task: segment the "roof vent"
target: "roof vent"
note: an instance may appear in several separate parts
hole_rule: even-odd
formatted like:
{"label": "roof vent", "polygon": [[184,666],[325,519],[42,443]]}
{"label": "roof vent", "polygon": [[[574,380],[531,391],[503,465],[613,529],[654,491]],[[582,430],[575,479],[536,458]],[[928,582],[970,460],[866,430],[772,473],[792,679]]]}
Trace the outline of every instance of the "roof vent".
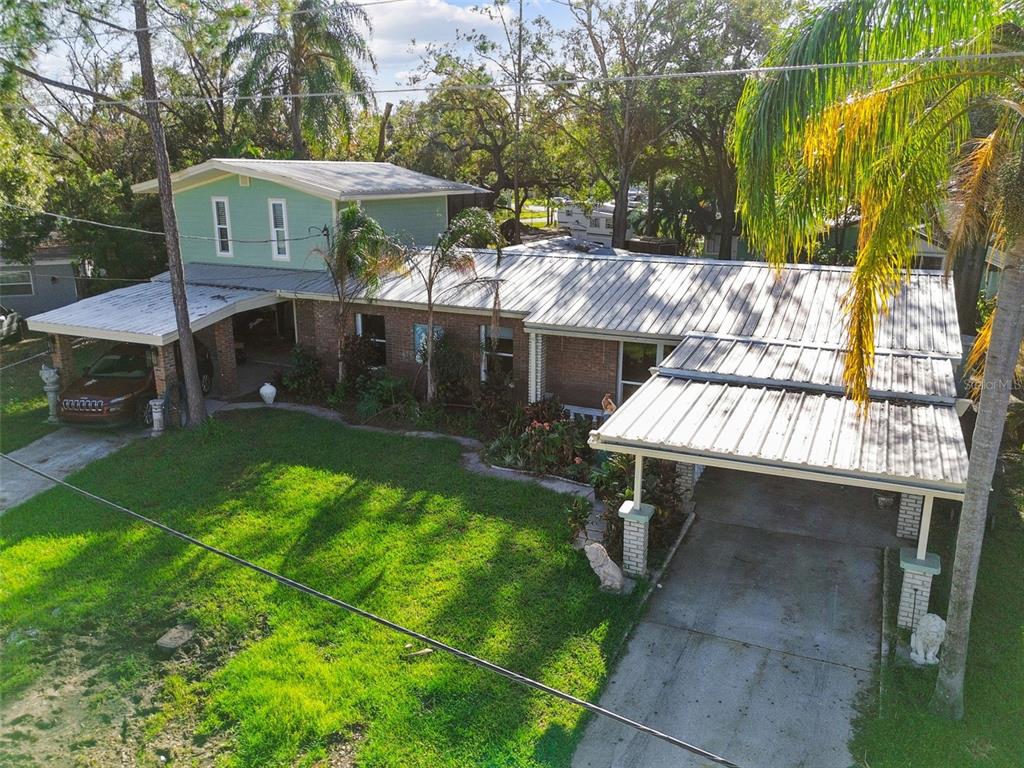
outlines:
{"label": "roof vent", "polygon": [[245,175],[239,175],[239,185],[242,187],[250,187],[250,177]]}

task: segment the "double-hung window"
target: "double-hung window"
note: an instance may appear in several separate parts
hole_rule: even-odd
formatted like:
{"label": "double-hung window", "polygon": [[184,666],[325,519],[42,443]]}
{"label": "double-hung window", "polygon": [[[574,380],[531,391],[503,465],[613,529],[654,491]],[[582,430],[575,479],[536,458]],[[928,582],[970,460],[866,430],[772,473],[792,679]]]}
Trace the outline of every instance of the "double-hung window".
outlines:
{"label": "double-hung window", "polygon": [[482,351],[481,358],[481,381],[495,380],[497,376],[509,383],[510,387],[513,383],[513,328],[499,327],[497,331],[497,338],[494,334],[495,329],[490,325],[480,325],[480,335]]}
{"label": "double-hung window", "polygon": [[219,256],[228,257],[232,256],[232,247],[229,202],[226,197],[213,197],[212,203],[214,226],[214,233],[216,253]]}
{"label": "double-hung window", "polygon": [[271,251],[273,260],[289,260],[289,253],[286,202],[282,199],[272,199],[268,200],[271,236]]}
{"label": "double-hung window", "polygon": [[650,378],[650,368],[658,365],[673,348],[672,344],[634,342],[621,342],[620,347],[619,383],[619,403],[623,402],[631,396],[645,382]]}
{"label": "double-hung window", "polygon": [[2,269],[0,272],[0,295],[4,296],[27,295],[33,295],[34,291],[31,273],[30,269]]}
{"label": "double-hung window", "polygon": [[360,313],[356,314],[356,334],[369,341],[370,349],[370,364],[374,366],[384,366],[386,362],[386,326],[384,316]]}

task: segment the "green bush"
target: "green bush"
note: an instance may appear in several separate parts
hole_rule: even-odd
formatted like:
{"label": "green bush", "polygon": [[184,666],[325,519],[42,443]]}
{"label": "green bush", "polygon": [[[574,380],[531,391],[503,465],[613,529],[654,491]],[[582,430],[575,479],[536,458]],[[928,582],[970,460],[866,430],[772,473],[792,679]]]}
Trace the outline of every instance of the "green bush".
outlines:
{"label": "green bush", "polygon": [[382,369],[376,369],[363,376],[356,385],[359,393],[355,410],[361,419],[368,420],[386,411],[395,418],[407,418],[413,416],[416,410],[416,402],[407,382],[403,379],[391,375]]}
{"label": "green bush", "polygon": [[284,372],[281,378],[282,385],[287,393],[299,399],[314,402],[321,401],[326,397],[328,386],[324,373],[323,362],[310,349],[297,345],[292,352],[292,367]]}
{"label": "green bush", "polygon": [[532,404],[509,415],[507,425],[492,442],[486,452],[487,459],[499,465],[545,474],[554,474],[585,482],[589,477],[592,452],[587,442],[592,422],[581,418],[572,419],[556,400]]}
{"label": "green bush", "polygon": [[573,538],[579,533],[584,530],[592,508],[592,503],[586,498],[582,496],[572,496],[567,505],[566,509],[570,530],[570,534]]}
{"label": "green bush", "polygon": [[438,401],[448,404],[467,404],[471,402],[471,383],[473,379],[474,366],[470,357],[454,336],[443,334],[435,342],[433,352],[433,368],[436,378]]}

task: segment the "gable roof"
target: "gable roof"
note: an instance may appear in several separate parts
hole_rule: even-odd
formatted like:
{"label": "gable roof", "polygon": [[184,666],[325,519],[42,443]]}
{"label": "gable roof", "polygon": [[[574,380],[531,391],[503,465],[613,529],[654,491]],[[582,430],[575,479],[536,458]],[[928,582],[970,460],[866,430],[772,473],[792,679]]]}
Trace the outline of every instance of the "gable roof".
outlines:
{"label": "gable roof", "polygon": [[[437,178],[388,163],[343,161],[272,160],[215,158],[172,174],[172,189],[176,191],[235,174],[273,182],[321,197],[334,200],[377,199],[483,193],[487,190],[467,184]],[[156,178],[132,186],[132,191],[138,194],[158,192],[158,186]]]}

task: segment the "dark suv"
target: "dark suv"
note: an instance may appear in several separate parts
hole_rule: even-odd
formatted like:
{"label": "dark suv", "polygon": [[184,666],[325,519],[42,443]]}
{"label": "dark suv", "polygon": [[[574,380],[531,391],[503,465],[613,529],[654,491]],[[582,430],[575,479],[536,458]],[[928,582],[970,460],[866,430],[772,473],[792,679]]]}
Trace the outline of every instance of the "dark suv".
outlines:
{"label": "dark suv", "polygon": [[[157,396],[152,360],[154,355],[150,348],[138,344],[120,343],[114,346],[89,367],[83,376],[62,389],[59,402],[59,417],[65,423],[107,425],[135,422],[142,424],[151,424],[149,401]],[[211,355],[202,343],[195,339],[201,387],[204,395],[212,389],[213,365]],[[180,354],[175,344],[176,369],[181,370]]]}

